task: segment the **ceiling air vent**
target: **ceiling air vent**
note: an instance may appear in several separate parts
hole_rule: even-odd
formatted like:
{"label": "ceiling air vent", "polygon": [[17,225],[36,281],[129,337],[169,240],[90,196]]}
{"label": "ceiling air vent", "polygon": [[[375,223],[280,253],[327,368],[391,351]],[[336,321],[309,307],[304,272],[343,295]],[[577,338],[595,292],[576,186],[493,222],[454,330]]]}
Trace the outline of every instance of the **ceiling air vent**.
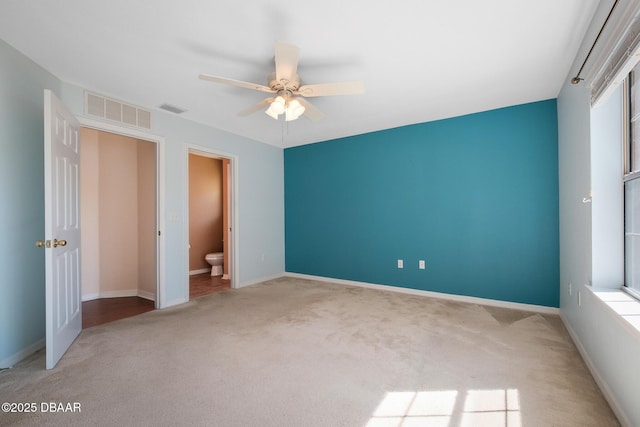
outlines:
{"label": "ceiling air vent", "polygon": [[168,104],[164,103],[166,104],[162,104],[159,108],[164,109],[162,110],[168,111],[175,114],[181,114],[185,112],[186,112],[186,110],[179,107],[178,107]]}
{"label": "ceiling air vent", "polygon": [[85,92],[85,113],[92,116],[95,116],[112,121],[149,130],[151,129],[151,112],[136,106],[124,103],[104,96],[89,92]]}

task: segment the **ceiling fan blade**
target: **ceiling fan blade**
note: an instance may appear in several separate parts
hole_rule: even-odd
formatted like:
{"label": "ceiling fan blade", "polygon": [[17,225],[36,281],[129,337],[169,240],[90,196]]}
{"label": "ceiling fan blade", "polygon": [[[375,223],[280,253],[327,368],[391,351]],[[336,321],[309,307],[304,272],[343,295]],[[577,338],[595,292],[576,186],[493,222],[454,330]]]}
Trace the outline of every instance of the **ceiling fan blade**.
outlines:
{"label": "ceiling fan blade", "polygon": [[247,116],[261,110],[265,107],[273,102],[274,98],[272,96],[271,98],[267,98],[258,103],[251,106],[246,109],[239,112],[237,116]]}
{"label": "ceiling fan blade", "polygon": [[325,115],[318,109],[306,100],[303,98],[294,98],[299,101],[301,105],[305,107],[304,115],[310,120],[315,121],[322,119]]}
{"label": "ceiling fan blade", "polygon": [[297,73],[298,60],[299,56],[299,49],[298,47],[280,42],[276,42],[275,49],[276,80],[278,81],[282,80],[293,81]]}
{"label": "ceiling fan blade", "polygon": [[307,97],[327,96],[348,95],[360,94],[364,93],[364,83],[361,81],[352,81],[348,82],[343,82],[307,85],[302,86],[294,93]]}
{"label": "ceiling fan blade", "polygon": [[270,88],[266,86],[237,80],[204,74],[200,74],[199,77],[201,79],[238,87],[256,90],[269,93],[275,93],[275,91]]}

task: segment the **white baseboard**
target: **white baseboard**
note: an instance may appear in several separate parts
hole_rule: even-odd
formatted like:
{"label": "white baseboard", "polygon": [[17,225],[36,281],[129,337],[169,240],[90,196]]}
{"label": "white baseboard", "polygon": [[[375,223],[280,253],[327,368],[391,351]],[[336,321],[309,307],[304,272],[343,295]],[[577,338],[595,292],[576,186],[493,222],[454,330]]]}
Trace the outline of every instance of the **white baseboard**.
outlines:
{"label": "white baseboard", "polygon": [[244,282],[241,283],[237,285],[237,288],[240,288],[244,287],[249,286],[267,281],[275,279],[282,277],[288,273],[282,272],[275,275],[252,280]]}
{"label": "white baseboard", "polygon": [[28,346],[13,355],[6,358],[0,361],[0,368],[2,369],[11,367],[22,360],[45,347],[46,339],[44,338]]}
{"label": "white baseboard", "polygon": [[92,300],[99,299],[100,297],[100,293],[92,293],[90,294],[83,294],[81,298],[82,302],[90,301]]}
{"label": "white baseboard", "polygon": [[199,274],[210,273],[211,272],[211,268],[205,268],[203,269],[193,270],[189,271],[189,275],[195,275]]}
{"label": "white baseboard", "polygon": [[292,277],[351,286],[361,287],[395,292],[427,297],[436,298],[482,305],[542,313],[545,314],[559,314],[559,308],[528,304],[518,303],[505,301],[459,295],[413,289],[404,287],[384,285],[361,282],[317,276],[295,273],[285,272],[284,276]]}
{"label": "white baseboard", "polygon": [[608,385],[595,365],[580,340],[578,335],[574,330],[565,315],[560,310],[560,317],[564,325],[567,330],[594,379],[621,425],[624,427],[632,427],[632,425],[625,413],[622,409]]}
{"label": "white baseboard", "polygon": [[82,302],[98,299],[106,298],[133,297],[137,296],[148,300],[155,301],[155,294],[149,292],[143,291],[136,289],[127,289],[129,290],[106,291],[100,292],[98,293],[86,294],[82,296]]}
{"label": "white baseboard", "polygon": [[145,299],[156,302],[155,301],[155,293],[149,292],[147,291],[137,290],[137,296],[144,299]]}

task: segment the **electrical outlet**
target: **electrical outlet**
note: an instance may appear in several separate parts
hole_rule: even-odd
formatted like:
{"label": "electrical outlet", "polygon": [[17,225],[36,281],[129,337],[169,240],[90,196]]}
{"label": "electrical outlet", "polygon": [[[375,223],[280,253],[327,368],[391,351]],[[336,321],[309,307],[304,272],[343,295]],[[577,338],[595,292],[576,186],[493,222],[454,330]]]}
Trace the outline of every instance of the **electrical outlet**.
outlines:
{"label": "electrical outlet", "polygon": [[403,260],[399,259],[397,262],[397,268],[402,269],[403,267]]}
{"label": "electrical outlet", "polygon": [[426,260],[419,260],[419,269],[424,269],[426,268],[425,261]]}

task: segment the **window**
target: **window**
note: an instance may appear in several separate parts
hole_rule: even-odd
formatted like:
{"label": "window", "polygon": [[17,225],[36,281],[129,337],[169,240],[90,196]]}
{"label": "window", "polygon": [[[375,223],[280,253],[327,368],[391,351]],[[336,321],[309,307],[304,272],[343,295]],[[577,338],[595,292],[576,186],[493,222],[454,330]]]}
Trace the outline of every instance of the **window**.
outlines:
{"label": "window", "polygon": [[627,123],[624,140],[624,198],[625,260],[625,290],[640,299],[640,63],[633,68],[627,80],[627,92],[625,114]]}

